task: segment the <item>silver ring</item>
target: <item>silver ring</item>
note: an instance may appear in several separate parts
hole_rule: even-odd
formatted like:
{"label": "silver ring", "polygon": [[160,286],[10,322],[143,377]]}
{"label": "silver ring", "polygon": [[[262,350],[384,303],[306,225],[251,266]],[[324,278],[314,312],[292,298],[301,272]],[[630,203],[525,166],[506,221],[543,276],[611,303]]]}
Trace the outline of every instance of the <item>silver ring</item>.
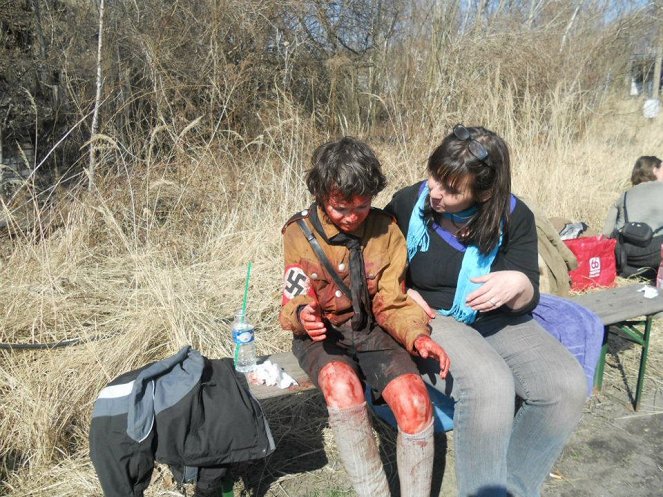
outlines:
{"label": "silver ring", "polygon": [[489,301],[493,306],[497,306],[497,303],[495,302],[491,299],[489,299]]}

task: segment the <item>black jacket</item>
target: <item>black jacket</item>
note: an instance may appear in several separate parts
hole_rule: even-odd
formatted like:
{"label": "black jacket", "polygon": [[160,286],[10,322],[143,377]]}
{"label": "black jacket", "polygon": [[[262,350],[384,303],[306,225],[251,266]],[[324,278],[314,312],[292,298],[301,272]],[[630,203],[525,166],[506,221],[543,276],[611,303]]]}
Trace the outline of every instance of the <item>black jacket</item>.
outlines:
{"label": "black jacket", "polygon": [[258,402],[250,392],[244,376],[235,372],[231,359],[209,360],[188,345],[171,357],[124,374],[112,381],[100,394],[95,403],[90,430],[90,456],[106,497],[133,497],[141,495],[149,483],[155,460],[179,468],[205,468],[265,457],[276,448],[269,427]]}

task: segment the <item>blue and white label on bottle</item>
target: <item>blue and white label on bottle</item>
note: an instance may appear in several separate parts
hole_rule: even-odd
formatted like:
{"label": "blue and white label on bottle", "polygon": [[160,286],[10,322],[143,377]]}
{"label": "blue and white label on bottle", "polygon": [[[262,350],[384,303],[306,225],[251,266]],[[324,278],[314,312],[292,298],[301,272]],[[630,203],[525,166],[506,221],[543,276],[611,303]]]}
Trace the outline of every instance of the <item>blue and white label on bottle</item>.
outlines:
{"label": "blue and white label on bottle", "polygon": [[252,342],[254,339],[254,327],[250,325],[246,325],[239,327],[233,328],[232,332],[233,336],[233,341],[238,344],[244,344]]}

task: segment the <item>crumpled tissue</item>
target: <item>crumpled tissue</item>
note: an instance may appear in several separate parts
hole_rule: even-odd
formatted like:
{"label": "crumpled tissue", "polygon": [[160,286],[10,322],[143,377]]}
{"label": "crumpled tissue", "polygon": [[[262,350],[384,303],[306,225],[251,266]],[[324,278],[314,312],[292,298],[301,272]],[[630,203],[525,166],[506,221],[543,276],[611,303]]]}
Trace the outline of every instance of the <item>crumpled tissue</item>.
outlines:
{"label": "crumpled tissue", "polygon": [[257,365],[255,369],[250,373],[250,381],[255,384],[263,384],[267,386],[276,386],[281,389],[284,389],[298,384],[295,380],[280,367],[277,363],[272,363],[269,359],[264,362]]}
{"label": "crumpled tissue", "polygon": [[648,286],[643,286],[642,288],[638,289],[638,292],[644,292],[644,298],[651,299],[655,298],[659,295],[658,291],[655,287],[646,285]]}

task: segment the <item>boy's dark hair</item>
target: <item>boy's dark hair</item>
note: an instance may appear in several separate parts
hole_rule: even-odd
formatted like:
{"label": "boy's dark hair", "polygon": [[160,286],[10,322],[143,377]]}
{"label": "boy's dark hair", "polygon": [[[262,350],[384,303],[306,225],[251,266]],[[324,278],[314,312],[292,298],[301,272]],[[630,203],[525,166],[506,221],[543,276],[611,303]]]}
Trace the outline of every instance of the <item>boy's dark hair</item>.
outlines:
{"label": "boy's dark hair", "polygon": [[644,182],[653,181],[657,179],[653,171],[655,169],[661,167],[661,160],[655,156],[641,156],[636,161],[632,171],[631,182],[633,186]]}
{"label": "boy's dark hair", "polygon": [[315,198],[317,202],[321,203],[328,199],[332,192],[338,192],[346,199],[350,199],[355,196],[367,196],[374,197],[386,187],[386,179],[381,170],[381,164],[370,147],[366,144],[352,137],[344,137],[337,141],[325,143],[317,148],[312,155],[312,167],[308,172],[306,178],[306,184],[309,191]]}

